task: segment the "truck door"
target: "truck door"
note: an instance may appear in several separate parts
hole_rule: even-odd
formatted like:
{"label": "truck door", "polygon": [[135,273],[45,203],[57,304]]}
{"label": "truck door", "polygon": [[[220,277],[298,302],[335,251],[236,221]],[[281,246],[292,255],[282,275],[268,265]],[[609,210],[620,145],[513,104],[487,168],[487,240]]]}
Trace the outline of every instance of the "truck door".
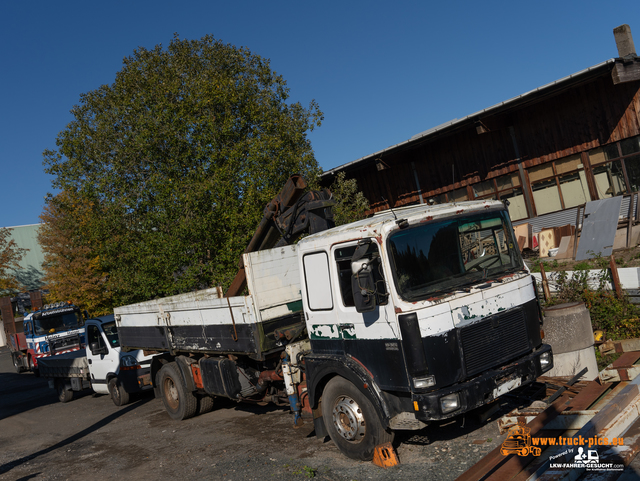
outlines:
{"label": "truck door", "polygon": [[375,240],[369,244],[365,257],[370,260],[374,270],[376,305],[374,311],[363,313],[357,313],[354,302],[351,279],[352,275],[351,260],[357,247],[357,242],[350,242],[333,246],[329,253],[324,252],[309,254],[302,258],[307,286],[307,300],[309,307],[309,332],[314,352],[329,352],[354,358],[365,366],[373,375],[379,386],[384,389],[408,390],[408,383],[400,340],[399,328],[393,306],[388,297],[388,289],[382,266],[379,247]]}
{"label": "truck door", "polygon": [[94,392],[108,394],[107,377],[108,373],[116,373],[118,366],[119,359],[116,350],[108,346],[100,326],[89,322],[86,326],[87,344],[86,353],[88,362],[90,366],[91,378],[91,382]]}

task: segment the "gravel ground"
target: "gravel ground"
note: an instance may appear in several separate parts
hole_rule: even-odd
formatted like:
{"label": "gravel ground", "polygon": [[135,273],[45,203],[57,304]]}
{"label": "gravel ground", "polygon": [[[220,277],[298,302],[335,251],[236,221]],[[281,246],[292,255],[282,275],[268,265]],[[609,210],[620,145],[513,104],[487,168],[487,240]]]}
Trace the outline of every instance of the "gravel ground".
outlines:
{"label": "gravel ground", "polygon": [[147,395],[124,407],[116,408],[108,396],[98,396],[86,393],[65,404],[59,403],[55,394],[46,381],[29,373],[15,374],[7,347],[0,350],[0,480],[80,480],[128,478],[161,480],[202,479],[231,481],[276,479],[281,480],[317,479],[322,480],[453,480],[503,442],[494,419],[515,406],[514,397],[502,401],[502,409],[486,423],[480,424],[475,413],[415,432],[397,432],[394,444],[401,464],[389,469],[380,468],[369,462],[356,462],[341,455],[331,441],[316,439],[310,418],[300,429],[292,429],[293,417],[287,409],[234,403],[218,399],[213,412],[181,422],[172,421],[164,411],[161,401]]}

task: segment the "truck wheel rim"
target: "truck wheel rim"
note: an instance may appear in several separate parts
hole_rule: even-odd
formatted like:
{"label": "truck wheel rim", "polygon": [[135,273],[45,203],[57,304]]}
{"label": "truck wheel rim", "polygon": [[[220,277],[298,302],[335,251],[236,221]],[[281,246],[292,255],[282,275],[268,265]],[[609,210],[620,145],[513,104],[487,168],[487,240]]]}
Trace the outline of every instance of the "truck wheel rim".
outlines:
{"label": "truck wheel rim", "polygon": [[341,396],[335,403],[332,414],[333,422],[337,431],[342,438],[351,443],[360,443],[364,437],[366,430],[366,422],[362,410],[355,400],[347,396]]}
{"label": "truck wheel rim", "polygon": [[112,391],[112,395],[115,401],[119,402],[120,398],[118,386],[114,384]]}
{"label": "truck wheel rim", "polygon": [[174,410],[178,408],[179,404],[179,398],[176,386],[175,385],[172,380],[168,378],[169,379],[165,379],[164,388],[165,398],[170,407]]}

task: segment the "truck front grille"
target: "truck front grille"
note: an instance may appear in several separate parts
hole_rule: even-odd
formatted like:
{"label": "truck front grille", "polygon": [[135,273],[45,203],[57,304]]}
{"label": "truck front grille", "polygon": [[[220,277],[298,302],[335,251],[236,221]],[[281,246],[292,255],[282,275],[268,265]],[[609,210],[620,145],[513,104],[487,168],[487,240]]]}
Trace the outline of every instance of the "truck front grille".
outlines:
{"label": "truck front grille", "polygon": [[506,362],[528,352],[530,348],[523,311],[519,309],[502,314],[498,314],[461,329],[460,334],[464,360],[467,376],[471,376]]}
{"label": "truck front grille", "polygon": [[50,351],[53,355],[57,351],[68,349],[70,349],[74,347],[78,347],[80,344],[80,339],[78,335],[57,339],[49,341],[49,345]]}

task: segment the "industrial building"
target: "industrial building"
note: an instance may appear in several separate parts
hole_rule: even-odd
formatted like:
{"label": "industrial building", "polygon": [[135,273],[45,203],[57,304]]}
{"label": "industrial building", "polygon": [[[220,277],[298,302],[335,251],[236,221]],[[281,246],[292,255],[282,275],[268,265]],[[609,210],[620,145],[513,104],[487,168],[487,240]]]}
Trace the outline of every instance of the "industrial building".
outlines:
{"label": "industrial building", "polygon": [[[323,176],[323,184],[330,185],[336,173],[345,172],[347,178],[355,178],[361,191],[370,202],[372,212],[419,203],[438,203],[490,198],[508,201],[512,220],[531,223],[535,232],[544,227],[576,223],[576,209],[587,202],[640,191],[640,58],[636,54],[629,26],[624,25],[613,30],[619,56],[485,109],[418,134],[406,141],[328,171]],[[621,210],[627,212],[629,204],[627,197]]]}

